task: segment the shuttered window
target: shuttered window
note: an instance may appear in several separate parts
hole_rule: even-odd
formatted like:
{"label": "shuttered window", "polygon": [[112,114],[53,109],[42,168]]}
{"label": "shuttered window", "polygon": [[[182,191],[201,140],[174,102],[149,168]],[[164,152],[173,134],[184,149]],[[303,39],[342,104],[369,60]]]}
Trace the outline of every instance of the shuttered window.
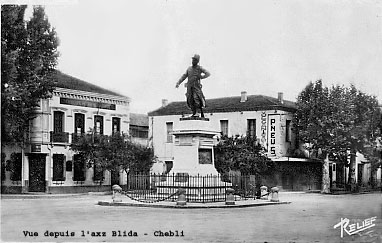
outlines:
{"label": "shuttered window", "polygon": [[74,169],[73,174],[73,181],[85,181],[85,162],[83,159],[80,155],[74,155],[73,158],[73,165]]}
{"label": "shuttered window", "polygon": [[228,120],[220,120],[221,135],[224,136],[228,136]]}
{"label": "shuttered window", "polygon": [[252,137],[252,138],[256,137],[256,119],[247,119],[247,136]]}
{"label": "shuttered window", "polygon": [[65,181],[65,156],[62,154],[54,154],[53,157],[53,181]]}
{"label": "shuttered window", "polygon": [[112,120],[112,133],[115,134],[120,132],[120,120],[122,119],[115,117],[113,117]]}
{"label": "shuttered window", "polygon": [[54,133],[60,133],[64,132],[64,112],[60,111],[54,111],[53,117],[54,116],[53,128]]}
{"label": "shuttered window", "polygon": [[173,141],[173,134],[172,136],[173,128],[173,122],[168,122],[166,123],[167,135],[167,143],[172,143]]}
{"label": "shuttered window", "polygon": [[96,134],[98,134],[102,135],[103,133],[103,116],[96,115],[95,117],[94,115],[94,129]]}

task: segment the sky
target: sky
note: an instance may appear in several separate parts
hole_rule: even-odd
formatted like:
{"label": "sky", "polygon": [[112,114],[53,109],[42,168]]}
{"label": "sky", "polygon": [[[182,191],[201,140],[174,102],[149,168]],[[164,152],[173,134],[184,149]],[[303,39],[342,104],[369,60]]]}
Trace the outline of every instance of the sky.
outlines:
{"label": "sky", "polygon": [[131,98],[130,111],[138,113],[146,113],[161,107],[161,99],[171,101],[185,101],[185,89],[183,85],[176,89],[175,84],[191,63],[191,58],[195,53],[201,56],[200,64],[212,74],[209,78],[202,80],[203,91],[207,99],[229,96],[239,96],[242,91],[247,91],[248,95],[264,95],[276,97],[278,92],[283,92],[285,99],[295,101],[299,93],[311,81],[321,79],[326,86],[337,84],[347,85],[352,84],[364,92],[376,96],[382,104],[382,1],[377,1],[273,0],[262,1],[244,0],[117,0],[108,1],[88,0],[62,0],[53,4],[48,1],[43,1],[49,21],[55,29],[60,40],[58,69],[65,73]]}

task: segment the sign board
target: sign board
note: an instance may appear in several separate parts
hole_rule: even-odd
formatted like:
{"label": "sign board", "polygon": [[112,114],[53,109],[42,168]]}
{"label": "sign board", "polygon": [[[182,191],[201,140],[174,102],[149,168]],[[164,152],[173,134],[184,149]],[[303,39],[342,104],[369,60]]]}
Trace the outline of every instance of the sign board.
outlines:
{"label": "sign board", "polygon": [[275,157],[278,153],[279,154],[281,140],[280,142],[280,115],[278,114],[271,114],[269,115],[268,116],[268,150],[269,156]]}

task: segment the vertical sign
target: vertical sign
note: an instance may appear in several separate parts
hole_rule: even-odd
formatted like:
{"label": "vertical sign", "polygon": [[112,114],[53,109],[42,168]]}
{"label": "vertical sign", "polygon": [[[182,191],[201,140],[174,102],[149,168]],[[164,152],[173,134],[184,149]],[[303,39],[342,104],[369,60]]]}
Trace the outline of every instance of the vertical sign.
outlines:
{"label": "vertical sign", "polygon": [[278,153],[279,155],[280,143],[280,135],[279,137],[280,131],[280,115],[269,115],[268,118],[268,129],[269,127],[268,134],[268,150],[269,156],[276,156]]}
{"label": "vertical sign", "polygon": [[267,130],[267,115],[265,111],[264,110],[261,114],[261,144],[265,147],[263,148],[267,147],[267,132],[266,134]]}

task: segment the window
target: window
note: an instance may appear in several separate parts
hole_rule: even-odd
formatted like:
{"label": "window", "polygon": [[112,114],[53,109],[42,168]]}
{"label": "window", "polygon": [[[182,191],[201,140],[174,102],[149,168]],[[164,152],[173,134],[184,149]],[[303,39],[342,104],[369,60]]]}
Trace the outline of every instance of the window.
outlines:
{"label": "window", "polygon": [[9,178],[13,181],[21,181],[22,173],[22,154],[20,153],[12,153],[11,155],[11,159],[9,162],[9,170],[11,173],[11,177]]}
{"label": "window", "polygon": [[104,179],[103,176],[103,172],[104,172],[101,166],[96,164],[94,164],[94,171],[93,180],[96,181],[102,181]]}
{"label": "window", "polygon": [[166,174],[168,174],[171,170],[173,166],[173,161],[165,161],[166,169]]}
{"label": "window", "polygon": [[199,149],[199,164],[212,164],[212,149]]}
{"label": "window", "polygon": [[54,111],[53,114],[53,131],[50,132],[50,141],[52,142],[63,143],[67,143],[69,140],[69,134],[64,132],[65,129],[64,122],[65,113],[61,111]]}
{"label": "window", "polygon": [[77,154],[73,156],[74,165],[74,169],[73,180],[76,181],[85,181],[85,162],[81,156]]}
{"label": "window", "polygon": [[72,170],[72,161],[68,160],[67,162],[66,160],[66,171],[71,172]]}
{"label": "window", "polygon": [[173,134],[172,136],[173,128],[173,122],[168,122],[166,123],[167,135],[167,143],[172,143],[173,141]]}
{"label": "window", "polygon": [[286,120],[286,134],[285,132],[286,136],[286,142],[291,142],[291,120]]}
{"label": "window", "polygon": [[132,137],[141,138],[146,138],[147,140],[148,136],[148,129],[145,127],[136,126],[130,125],[129,130],[129,132]]}
{"label": "window", "polygon": [[56,133],[60,133],[64,132],[64,112],[58,111],[54,111],[53,116],[54,116],[53,127],[53,132]]}
{"label": "window", "polygon": [[334,162],[332,165],[332,171],[335,172],[336,170],[336,164]]}
{"label": "window", "polygon": [[175,182],[188,182],[189,180],[189,174],[187,173],[177,173],[175,176]]}
{"label": "window", "polygon": [[102,135],[103,133],[103,116],[95,115],[94,118],[94,130],[96,134],[98,134]]}
{"label": "window", "polygon": [[62,154],[53,154],[53,181],[65,181],[65,168],[64,170],[65,156]]}
{"label": "window", "polygon": [[120,132],[120,120],[122,119],[115,117],[113,117],[112,120],[112,133],[115,134]]}
{"label": "window", "polygon": [[80,113],[75,113],[74,116],[74,132],[72,136],[72,143],[78,142],[78,141],[80,138],[85,132],[85,115]]}
{"label": "window", "polygon": [[74,133],[77,135],[83,134],[85,131],[85,115],[80,113],[75,113],[75,120]]}
{"label": "window", "polygon": [[223,136],[227,135],[225,136],[228,136],[228,120],[220,120],[221,135]]}
{"label": "window", "polygon": [[252,137],[252,138],[256,137],[256,119],[247,119],[247,136]]}

